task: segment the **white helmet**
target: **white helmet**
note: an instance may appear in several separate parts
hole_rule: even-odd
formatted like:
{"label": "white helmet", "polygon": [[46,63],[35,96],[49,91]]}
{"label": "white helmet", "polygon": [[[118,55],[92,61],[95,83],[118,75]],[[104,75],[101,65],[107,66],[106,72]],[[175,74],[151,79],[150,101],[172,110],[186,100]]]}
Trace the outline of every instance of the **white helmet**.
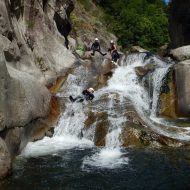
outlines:
{"label": "white helmet", "polygon": [[95,38],[95,41],[99,41],[99,39],[97,38]]}
{"label": "white helmet", "polygon": [[92,88],[90,88],[88,89],[90,93],[94,93],[94,89]]}
{"label": "white helmet", "polygon": [[115,42],[112,40],[109,42],[112,44]]}

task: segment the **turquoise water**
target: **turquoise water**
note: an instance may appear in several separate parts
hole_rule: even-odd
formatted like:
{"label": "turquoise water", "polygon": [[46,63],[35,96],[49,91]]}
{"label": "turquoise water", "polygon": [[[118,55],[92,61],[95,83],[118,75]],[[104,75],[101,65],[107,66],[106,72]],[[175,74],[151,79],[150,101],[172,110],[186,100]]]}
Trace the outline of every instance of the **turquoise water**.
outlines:
{"label": "turquoise water", "polygon": [[17,158],[14,164],[14,168],[12,176],[4,181],[0,185],[0,190],[18,190],[22,189],[31,190],[103,190],[147,190],[186,190],[190,189],[190,151],[188,150],[177,149],[173,150],[130,150],[132,149],[122,150],[124,157],[128,158],[128,162],[126,163],[111,169],[105,168],[102,166],[95,166],[84,164],[85,158],[94,154],[100,150],[96,148],[91,148],[89,149],[76,149],[64,150],[52,155],[30,158]]}

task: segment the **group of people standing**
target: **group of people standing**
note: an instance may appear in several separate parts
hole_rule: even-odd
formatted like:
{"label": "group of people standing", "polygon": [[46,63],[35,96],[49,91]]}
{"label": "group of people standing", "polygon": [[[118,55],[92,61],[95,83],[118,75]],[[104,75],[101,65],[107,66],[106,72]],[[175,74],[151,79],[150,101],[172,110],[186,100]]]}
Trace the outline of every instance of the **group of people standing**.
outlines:
{"label": "group of people standing", "polygon": [[[117,49],[117,48],[113,40],[111,40],[110,43],[110,47],[108,48],[108,52],[109,52],[112,58],[112,62],[116,63],[119,58],[120,57],[118,52]],[[101,52],[100,43],[98,38],[95,38],[95,40],[92,45],[91,47],[91,51],[92,51],[91,55],[94,56],[96,51],[100,53],[100,54],[104,56],[108,54],[107,53],[103,53]]]}

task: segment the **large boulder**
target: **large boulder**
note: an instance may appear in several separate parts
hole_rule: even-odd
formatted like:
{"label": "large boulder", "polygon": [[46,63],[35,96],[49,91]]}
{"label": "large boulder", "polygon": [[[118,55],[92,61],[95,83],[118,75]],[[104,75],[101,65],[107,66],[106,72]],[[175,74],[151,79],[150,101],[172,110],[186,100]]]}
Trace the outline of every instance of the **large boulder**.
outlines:
{"label": "large boulder", "polygon": [[186,46],[185,46],[175,49],[171,50],[171,51],[170,53],[173,58],[178,61],[182,61],[190,59],[190,45]]}

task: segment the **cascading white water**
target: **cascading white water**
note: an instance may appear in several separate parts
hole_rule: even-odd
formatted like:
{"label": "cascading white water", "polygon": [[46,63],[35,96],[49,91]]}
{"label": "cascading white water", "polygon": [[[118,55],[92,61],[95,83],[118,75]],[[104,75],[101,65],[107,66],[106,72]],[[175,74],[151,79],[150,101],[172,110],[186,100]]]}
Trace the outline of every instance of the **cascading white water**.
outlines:
{"label": "cascading white water", "polygon": [[52,138],[46,137],[43,139],[39,141],[32,143],[28,143],[22,154],[26,156],[38,156],[42,155],[55,153],[60,150],[66,149],[70,149],[76,147],[91,147],[93,146],[93,142],[85,138],[82,138],[83,134],[82,135],[82,130],[84,126],[84,122],[86,118],[84,106],[84,104],[77,103],[73,104],[68,100],[68,96],[73,94],[76,95],[80,94],[83,88],[82,84],[85,83],[85,81],[82,82],[79,78],[73,75],[69,75],[66,82],[65,82],[61,92],[60,96],[64,95],[64,97],[66,97],[65,105],[66,107],[64,112],[63,112],[57,125],[55,128],[54,135]]}
{"label": "cascading white water", "polygon": [[[106,147],[89,157],[85,157],[83,161],[83,169],[87,165],[111,168],[117,167],[127,163],[128,159],[122,154],[120,136],[122,129],[122,123],[126,121],[126,117],[122,115],[122,109],[127,109],[123,105],[127,97],[131,101],[141,117],[145,121],[149,127],[161,134],[178,139],[189,140],[190,138],[188,132],[178,133],[170,132],[171,127],[178,128],[175,126],[171,126],[159,120],[162,125],[156,123],[156,111],[158,104],[159,95],[163,77],[166,75],[170,66],[155,57],[149,59],[145,59],[146,54],[140,53],[142,54],[137,54],[129,55],[126,61],[122,62],[122,66],[117,68],[113,74],[112,78],[108,82],[107,86],[96,91],[95,96],[95,100],[101,99],[104,95],[109,94],[108,98],[109,102],[104,104],[103,106],[99,105],[93,105],[95,110],[106,111],[108,115],[109,129],[106,138]],[[93,146],[93,138],[96,123],[94,123],[91,131],[83,131],[84,123],[87,116],[87,112],[86,109],[92,109],[88,105],[78,104],[72,104],[68,101],[66,101],[66,108],[60,119],[58,124],[55,129],[55,135],[51,138],[46,137],[42,140],[34,143],[29,143],[23,153],[25,155],[39,155],[56,152],[58,150],[76,147],[80,146],[85,147]],[[151,62],[155,63],[159,67],[154,70],[152,83],[153,89],[153,95],[151,100],[149,92],[146,88],[141,85],[135,71],[135,67],[144,65]],[[85,71],[79,71],[78,76],[70,74],[62,89],[60,96],[68,96],[72,94],[80,94],[86,83],[85,78]],[[117,100],[117,109],[114,109],[114,104],[116,98]],[[152,108],[150,111],[150,103],[152,100]]]}

